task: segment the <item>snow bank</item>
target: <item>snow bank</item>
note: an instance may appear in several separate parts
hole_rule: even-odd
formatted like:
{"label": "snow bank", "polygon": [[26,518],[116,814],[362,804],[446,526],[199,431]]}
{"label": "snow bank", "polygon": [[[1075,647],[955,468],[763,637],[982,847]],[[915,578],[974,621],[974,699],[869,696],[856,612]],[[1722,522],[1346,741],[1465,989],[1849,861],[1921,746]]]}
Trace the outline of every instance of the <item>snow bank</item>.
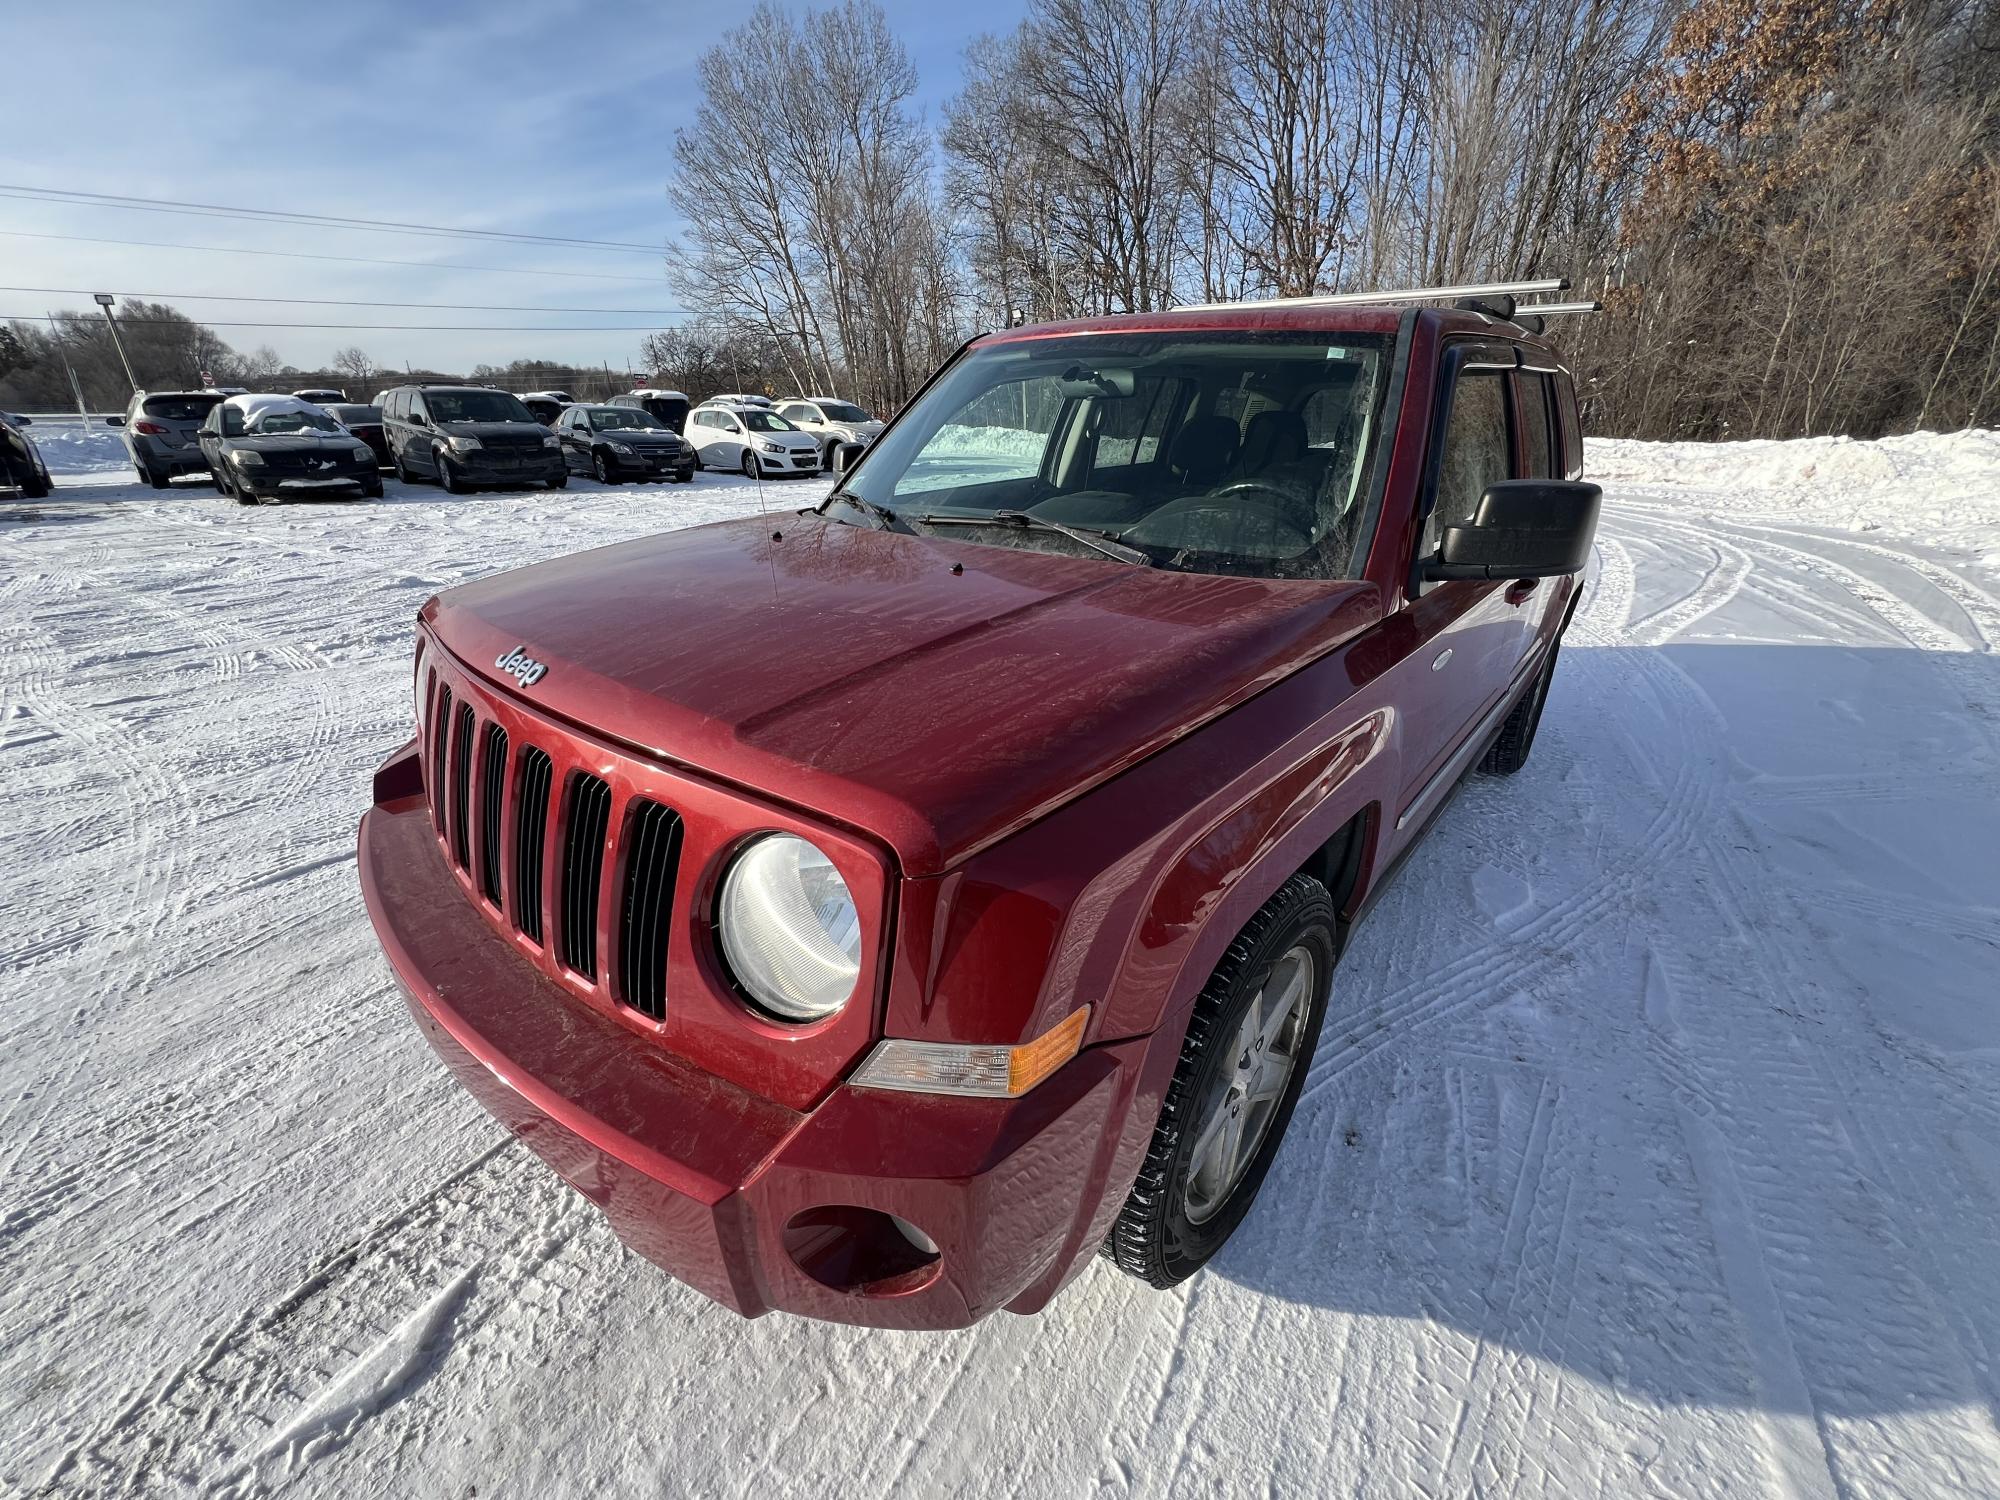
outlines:
{"label": "snow bank", "polygon": [[87,429],[75,418],[37,417],[24,432],[36,443],[52,475],[95,473],[131,469],[131,461],[119,432],[93,421]]}
{"label": "snow bank", "polygon": [[1839,437],[1711,443],[1654,443],[1594,438],[1586,442],[1586,474],[1608,485],[1639,486],[1697,500],[1697,509],[1714,514],[1761,515],[1851,531],[1881,530],[1962,550],[1990,568],[2000,564],[2000,430],[1969,429],[1950,433],[1923,432],[1871,441]]}

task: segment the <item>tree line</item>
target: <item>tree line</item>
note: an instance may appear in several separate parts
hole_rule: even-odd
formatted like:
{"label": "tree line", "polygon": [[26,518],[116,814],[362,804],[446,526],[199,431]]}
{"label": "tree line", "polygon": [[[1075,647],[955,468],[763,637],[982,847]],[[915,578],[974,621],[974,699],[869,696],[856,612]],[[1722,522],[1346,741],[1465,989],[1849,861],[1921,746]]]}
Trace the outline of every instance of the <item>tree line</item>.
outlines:
{"label": "tree line", "polygon": [[[1013,322],[1152,310],[1199,301],[1562,275],[1607,311],[1553,328],[1573,360],[1591,432],[1651,438],[1776,437],[2000,424],[2000,0],[1033,0],[1020,26],[967,47],[958,88],[933,122],[918,108],[918,73],[875,0],[792,9],[764,0],[698,61],[695,120],[676,135],[667,193],[688,230],[667,252],[665,274],[698,321],[646,338],[637,357],[654,383],[690,391],[830,392],[891,412],[971,333]],[[294,371],[266,347],[245,355],[168,306],[127,304],[126,345],[142,384],[341,385],[364,397],[377,374],[364,350],[343,350],[333,371]],[[93,408],[123,405],[124,376],[101,317],[64,313],[51,325],[15,322],[0,340],[0,406],[68,406],[68,364]],[[557,365],[518,359],[472,372],[513,387]],[[549,381],[587,396],[622,382],[609,370]],[[783,67],[742,69],[743,55],[786,59]]]}
{"label": "tree line", "polygon": [[[832,387],[880,408],[896,407],[964,336],[982,327],[1239,298],[1566,274],[1607,312],[1557,329],[1576,362],[1591,430],[1656,439],[1880,432],[2000,421],[2000,0],[1035,0],[1018,29],[974,42],[935,130],[916,108],[916,71],[873,0],[793,12],[766,0],[700,61],[698,118],[678,135],[670,194],[691,229],[669,255],[669,275],[691,308],[746,329],[783,387]],[[765,171],[715,172],[748,151],[762,152]],[[740,70],[744,55],[789,56],[783,69]]]}

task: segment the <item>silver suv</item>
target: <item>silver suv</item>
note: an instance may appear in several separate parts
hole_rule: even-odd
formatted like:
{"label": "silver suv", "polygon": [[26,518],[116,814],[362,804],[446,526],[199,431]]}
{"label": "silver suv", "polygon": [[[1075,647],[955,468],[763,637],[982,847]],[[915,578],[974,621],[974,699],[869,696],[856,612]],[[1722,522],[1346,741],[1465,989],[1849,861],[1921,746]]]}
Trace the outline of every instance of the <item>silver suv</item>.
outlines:
{"label": "silver suv", "polygon": [[185,474],[209,475],[209,467],[196,438],[210,410],[225,398],[221,393],[213,390],[193,392],[135,392],[123,417],[110,419],[113,425],[122,426],[124,442],[140,478],[156,489],[166,489],[173,477]]}
{"label": "silver suv", "polygon": [[815,395],[781,400],[776,407],[778,413],[800,429],[815,436],[820,442],[823,466],[829,469],[833,467],[833,454],[842,444],[853,443],[868,447],[883,429],[884,424],[853,403],[835,397]]}

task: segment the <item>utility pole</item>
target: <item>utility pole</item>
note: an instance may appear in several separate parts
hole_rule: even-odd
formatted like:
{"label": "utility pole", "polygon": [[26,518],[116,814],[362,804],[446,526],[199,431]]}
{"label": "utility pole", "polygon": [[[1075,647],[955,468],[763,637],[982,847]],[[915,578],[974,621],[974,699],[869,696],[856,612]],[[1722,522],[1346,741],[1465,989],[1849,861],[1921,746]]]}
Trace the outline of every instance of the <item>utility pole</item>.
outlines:
{"label": "utility pole", "polygon": [[114,343],[128,378],[133,394],[137,394],[140,389],[123,345],[121,336],[111,310],[115,299],[111,294],[96,293],[94,299],[104,312],[107,322],[110,326]]}
{"label": "utility pole", "polygon": [[83,427],[87,432],[89,419],[79,381],[67,355],[66,341],[52,311],[47,313],[52,335],[74,395]]}

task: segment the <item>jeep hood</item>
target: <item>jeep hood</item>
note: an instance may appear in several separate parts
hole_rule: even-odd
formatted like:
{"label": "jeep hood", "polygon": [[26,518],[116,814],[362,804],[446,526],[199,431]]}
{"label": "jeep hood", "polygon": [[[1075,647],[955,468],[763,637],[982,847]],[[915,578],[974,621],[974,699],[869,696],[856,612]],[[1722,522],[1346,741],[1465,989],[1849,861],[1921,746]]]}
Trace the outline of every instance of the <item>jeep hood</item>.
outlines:
{"label": "jeep hood", "polygon": [[[500,690],[582,728],[882,838],[910,875],[934,874],[1099,783],[1369,625],[1380,608],[1367,584],[1256,580],[1171,572],[1088,558],[886,532],[789,513],[662,534],[497,575],[447,592],[426,605],[422,620],[446,649]],[[528,689],[496,667],[516,647],[547,669]]]}

